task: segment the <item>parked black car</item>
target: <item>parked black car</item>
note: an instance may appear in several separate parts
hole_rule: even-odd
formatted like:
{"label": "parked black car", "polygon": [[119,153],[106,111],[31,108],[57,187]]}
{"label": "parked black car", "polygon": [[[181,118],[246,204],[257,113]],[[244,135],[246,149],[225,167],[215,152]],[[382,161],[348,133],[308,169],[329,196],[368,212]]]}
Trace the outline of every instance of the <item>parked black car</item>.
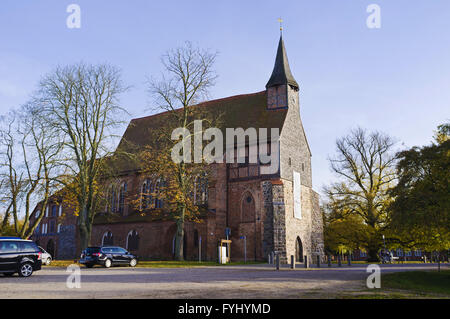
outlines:
{"label": "parked black car", "polygon": [[41,269],[42,264],[41,253],[37,245],[33,242],[29,240],[24,240],[19,238],[7,237],[0,237],[0,273],[2,273],[6,276],[11,276],[17,272],[21,277],[27,277],[31,276],[33,272]]}
{"label": "parked black car", "polygon": [[101,265],[107,268],[117,265],[128,265],[134,268],[137,264],[138,258],[126,250],[120,247],[112,246],[107,246],[103,247],[89,247],[82,252],[80,261],[79,262],[89,268],[91,268],[95,265]]}

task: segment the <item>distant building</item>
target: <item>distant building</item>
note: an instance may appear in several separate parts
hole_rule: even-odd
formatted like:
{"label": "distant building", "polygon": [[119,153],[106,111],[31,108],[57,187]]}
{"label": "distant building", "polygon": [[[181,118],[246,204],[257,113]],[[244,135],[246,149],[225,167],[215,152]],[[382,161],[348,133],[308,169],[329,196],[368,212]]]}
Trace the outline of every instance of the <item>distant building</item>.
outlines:
{"label": "distant building", "polygon": [[73,209],[69,207],[60,199],[52,195],[45,211],[41,210],[42,205],[41,203],[36,206],[34,212],[34,218],[38,218],[42,214],[44,215],[40,223],[34,232],[31,238],[40,246],[50,253],[54,259],[71,259],[76,257],[78,253],[77,243],[78,241],[78,234],[76,230],[76,218],[73,213]]}

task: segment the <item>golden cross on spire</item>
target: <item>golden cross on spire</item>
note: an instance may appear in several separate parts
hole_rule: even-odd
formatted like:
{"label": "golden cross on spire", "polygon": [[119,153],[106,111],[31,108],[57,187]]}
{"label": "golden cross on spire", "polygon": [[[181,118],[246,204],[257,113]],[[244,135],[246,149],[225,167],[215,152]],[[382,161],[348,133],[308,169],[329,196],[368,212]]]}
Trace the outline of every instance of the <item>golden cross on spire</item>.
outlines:
{"label": "golden cross on spire", "polygon": [[281,34],[283,29],[282,24],[283,20],[280,18],[282,17],[278,18],[278,22],[280,23],[280,32]]}

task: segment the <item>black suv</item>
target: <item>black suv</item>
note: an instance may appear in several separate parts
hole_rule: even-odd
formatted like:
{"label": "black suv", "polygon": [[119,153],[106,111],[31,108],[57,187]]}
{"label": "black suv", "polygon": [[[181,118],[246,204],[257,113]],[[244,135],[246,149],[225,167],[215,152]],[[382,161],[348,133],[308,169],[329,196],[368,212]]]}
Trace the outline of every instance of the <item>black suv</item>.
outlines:
{"label": "black suv", "polygon": [[33,272],[41,269],[42,262],[41,257],[41,253],[37,245],[33,242],[29,240],[25,240],[18,238],[4,237],[0,237],[0,273],[2,273],[6,276],[11,276],[15,273],[18,273],[22,277],[27,277],[31,276]]}
{"label": "black suv", "polygon": [[132,267],[136,266],[137,262],[137,257],[121,247],[109,246],[104,247],[89,247],[82,252],[80,261],[79,262],[89,268],[91,268],[95,265],[101,265],[107,268],[116,265],[128,265]]}

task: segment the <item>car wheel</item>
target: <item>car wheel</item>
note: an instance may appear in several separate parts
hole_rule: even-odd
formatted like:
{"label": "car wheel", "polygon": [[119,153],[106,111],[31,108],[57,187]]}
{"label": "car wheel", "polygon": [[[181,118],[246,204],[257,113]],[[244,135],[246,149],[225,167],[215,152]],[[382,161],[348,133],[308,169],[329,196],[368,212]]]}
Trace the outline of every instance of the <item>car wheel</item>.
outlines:
{"label": "car wheel", "polygon": [[106,259],[105,264],[104,263],[105,268],[110,268],[112,265],[112,263],[110,259]]}
{"label": "car wheel", "polygon": [[131,267],[135,267],[137,265],[137,261],[134,257],[130,262],[129,264]]}
{"label": "car wheel", "polygon": [[50,257],[48,258],[47,259],[45,263],[47,266],[51,264],[51,260],[52,261]]}
{"label": "car wheel", "polygon": [[10,277],[14,275],[14,273],[4,273],[3,275],[6,277]]}
{"label": "car wheel", "polygon": [[24,263],[20,266],[19,271],[19,276],[22,277],[27,277],[31,276],[33,272],[33,268],[31,264],[29,263]]}

